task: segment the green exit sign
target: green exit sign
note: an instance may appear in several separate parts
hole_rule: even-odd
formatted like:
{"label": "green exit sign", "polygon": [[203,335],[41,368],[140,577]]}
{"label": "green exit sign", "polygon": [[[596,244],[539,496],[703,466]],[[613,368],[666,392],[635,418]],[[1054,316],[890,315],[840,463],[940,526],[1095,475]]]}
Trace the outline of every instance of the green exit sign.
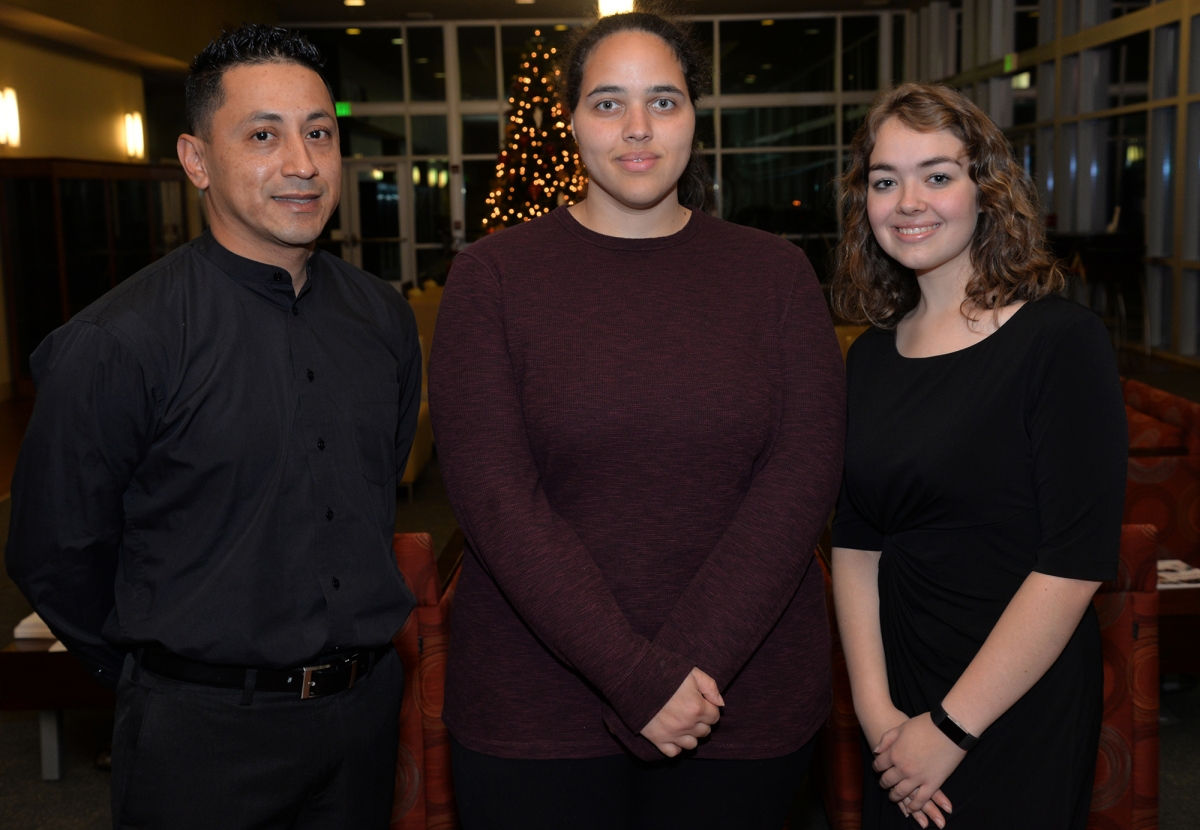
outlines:
{"label": "green exit sign", "polygon": [[336,116],[341,117],[351,116],[352,112],[351,103],[349,102],[340,101],[335,103],[335,110]]}

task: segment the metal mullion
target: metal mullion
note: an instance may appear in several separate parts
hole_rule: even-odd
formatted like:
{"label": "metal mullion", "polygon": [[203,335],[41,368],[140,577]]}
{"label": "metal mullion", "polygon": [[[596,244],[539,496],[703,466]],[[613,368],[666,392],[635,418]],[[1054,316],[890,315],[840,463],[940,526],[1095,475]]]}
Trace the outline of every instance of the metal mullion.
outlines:
{"label": "metal mullion", "polygon": [[465,208],[462,184],[462,126],[459,105],[461,97],[461,85],[458,49],[457,23],[443,24],[443,40],[447,114],[447,143],[449,159],[449,171],[451,238],[454,243],[465,242]]}
{"label": "metal mullion", "polygon": [[[1190,21],[1181,1],[1180,8],[1177,66],[1176,106],[1174,187],[1173,270],[1173,341],[1176,351],[1182,351],[1183,285],[1183,255],[1185,224],[1185,210],[1188,161],[1187,156],[1188,106],[1184,95],[1189,83]],[[1151,43],[1150,68],[1155,67],[1154,52],[1157,39],[1151,31]],[[1149,81],[1148,99],[1156,80],[1152,75]],[[1191,309],[1193,315],[1198,313],[1198,309]]]}
{"label": "metal mullion", "polygon": [[715,153],[714,162],[715,205],[717,216],[723,218],[723,174],[722,155],[723,149],[721,73],[720,20],[714,19],[711,23],[713,30],[713,53],[712,66],[713,82],[712,107],[714,122]]}

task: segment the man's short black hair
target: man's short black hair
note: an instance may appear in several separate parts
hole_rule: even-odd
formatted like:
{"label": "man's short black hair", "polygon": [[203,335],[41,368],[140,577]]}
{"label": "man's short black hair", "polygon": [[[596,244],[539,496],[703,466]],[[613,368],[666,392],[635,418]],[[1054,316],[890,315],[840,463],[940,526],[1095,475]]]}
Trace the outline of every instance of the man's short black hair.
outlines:
{"label": "man's short black hair", "polygon": [[213,115],[223,102],[222,77],[228,69],[241,65],[251,65],[275,62],[294,63],[313,70],[324,82],[332,101],[335,96],[323,73],[324,59],[318,49],[300,33],[286,29],[251,23],[245,24],[232,32],[224,31],[193,59],[185,86],[185,113],[191,134],[207,139]]}

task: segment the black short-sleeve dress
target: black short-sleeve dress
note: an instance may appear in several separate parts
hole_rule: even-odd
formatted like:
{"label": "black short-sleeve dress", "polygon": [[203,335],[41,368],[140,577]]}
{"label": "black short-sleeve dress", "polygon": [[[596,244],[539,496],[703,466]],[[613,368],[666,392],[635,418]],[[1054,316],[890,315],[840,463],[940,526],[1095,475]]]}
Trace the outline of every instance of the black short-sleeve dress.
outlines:
{"label": "black short-sleeve dress", "polygon": [[[1052,297],[1023,305],[997,332],[964,350],[927,358],[904,358],[896,349],[894,331],[869,329],[855,343],[848,357],[849,408],[844,482],[832,533],[835,547],[882,551],[878,580],[881,626],[891,700],[904,713],[915,717],[942,700],[972,660],[1020,585],[1031,572],[1099,582],[1116,576],[1126,470],[1127,432],[1117,369],[1106,329],[1092,311],[1062,298]],[[1085,828],[1104,698],[1098,618],[1090,607],[1061,656],[1038,683],[987,730],[942,788],[955,806],[948,829]],[[913,827],[882,790],[865,751],[864,828]]]}

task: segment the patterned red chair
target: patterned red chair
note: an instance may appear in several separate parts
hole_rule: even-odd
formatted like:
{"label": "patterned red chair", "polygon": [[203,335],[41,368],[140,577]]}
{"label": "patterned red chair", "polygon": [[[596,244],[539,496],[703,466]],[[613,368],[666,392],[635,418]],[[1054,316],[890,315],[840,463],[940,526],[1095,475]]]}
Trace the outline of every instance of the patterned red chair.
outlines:
{"label": "patterned red chair", "polygon": [[1200,405],[1134,380],[1122,380],[1129,430],[1130,452],[1124,521],[1130,524],[1153,524],[1158,530],[1159,558],[1177,558],[1200,566]]}
{"label": "patterned red chair", "polygon": [[444,584],[433,553],[431,537],[426,532],[394,535],[393,547],[398,565],[418,603],[403,629],[393,638],[393,644],[402,660],[405,672],[405,682],[400,717],[400,743],[397,764],[395,799],[390,827],[394,830],[448,830],[458,827],[453,791],[448,733],[441,719],[450,612],[458,573],[456,565]]}
{"label": "patterned red chair", "polygon": [[[1158,823],[1159,743],[1158,728],[1159,702],[1157,548],[1153,525],[1124,525],[1122,531],[1118,579],[1103,584],[1093,600],[1101,625],[1105,682],[1105,704],[1091,811],[1088,830],[1156,830]],[[827,559],[824,554],[818,556],[826,575],[826,593],[833,639],[833,708],[823,731],[814,767],[831,830],[860,830],[863,775],[860,729],[854,714],[844,656],[837,633]]]}

